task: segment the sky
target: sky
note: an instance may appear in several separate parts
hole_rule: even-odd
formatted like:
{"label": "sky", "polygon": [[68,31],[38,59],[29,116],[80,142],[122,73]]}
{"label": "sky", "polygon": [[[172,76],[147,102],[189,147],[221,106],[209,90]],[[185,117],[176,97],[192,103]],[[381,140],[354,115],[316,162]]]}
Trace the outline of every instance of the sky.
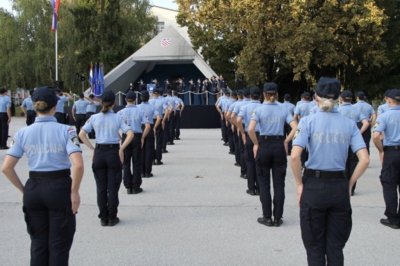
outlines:
{"label": "sky", "polygon": [[[150,0],[150,2],[151,4],[159,6],[173,9],[177,9],[178,8],[177,5],[174,0]],[[0,0],[0,8],[4,8],[10,11],[11,11],[11,1],[9,0]],[[62,0],[61,1],[61,6],[62,4]]]}

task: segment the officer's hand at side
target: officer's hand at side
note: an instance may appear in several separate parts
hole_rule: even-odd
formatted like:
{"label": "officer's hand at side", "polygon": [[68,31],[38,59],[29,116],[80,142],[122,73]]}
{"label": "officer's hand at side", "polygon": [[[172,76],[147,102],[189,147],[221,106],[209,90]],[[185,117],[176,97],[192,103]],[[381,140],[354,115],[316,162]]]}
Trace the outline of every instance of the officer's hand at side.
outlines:
{"label": "officer's hand at side", "polygon": [[123,164],[124,160],[124,153],[123,149],[119,149],[119,155],[121,163]]}
{"label": "officer's hand at side", "polygon": [[73,214],[76,214],[78,211],[78,209],[80,205],[80,197],[79,192],[71,192],[71,202],[72,210]]}
{"label": "officer's hand at side", "polygon": [[145,139],[143,138],[141,138],[141,148],[143,149]]}
{"label": "officer's hand at side", "polygon": [[242,134],[242,138],[243,144],[246,144],[246,135],[244,134]]}
{"label": "officer's hand at side", "polygon": [[381,164],[382,165],[383,165],[384,153],[385,152],[380,152],[379,155],[380,160]]}
{"label": "officer's hand at side", "polygon": [[303,184],[299,185],[297,185],[297,199],[299,207],[300,207],[301,198],[303,190]]}
{"label": "officer's hand at side", "polygon": [[289,142],[285,140],[284,142],[284,146],[286,154],[287,157],[289,155],[289,151],[288,146]]}
{"label": "officer's hand at side", "polygon": [[258,147],[258,143],[257,145],[253,145],[253,150],[254,158],[256,158],[259,146]]}

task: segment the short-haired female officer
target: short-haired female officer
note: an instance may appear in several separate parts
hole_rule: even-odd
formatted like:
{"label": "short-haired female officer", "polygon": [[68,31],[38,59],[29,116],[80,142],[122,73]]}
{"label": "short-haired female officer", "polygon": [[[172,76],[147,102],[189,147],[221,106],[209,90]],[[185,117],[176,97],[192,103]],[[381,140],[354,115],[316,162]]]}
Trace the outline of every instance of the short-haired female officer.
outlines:
{"label": "short-haired female officer", "polygon": [[[34,107],[38,115],[36,118],[35,123],[18,131],[15,136],[15,142],[8,152],[4,160],[2,171],[6,176],[23,194],[23,209],[28,232],[31,238],[31,265],[68,265],[69,253],[73,240],[76,225],[75,216],[80,204],[79,188],[83,174],[83,161],[75,128],[58,123],[54,116],[56,103],[58,99],[53,89],[46,87],[36,89],[32,96]],[[24,186],[21,182],[15,170],[15,166],[24,153],[28,156],[29,178]]]}
{"label": "short-haired female officer", "polygon": [[[303,243],[307,251],[308,265],[344,265],[343,249],[349,237],[352,225],[351,214],[350,194],[353,185],[366,169],[369,163],[369,158],[365,143],[355,122],[340,114],[335,107],[340,91],[340,82],[335,79],[322,77],[317,84],[316,97],[320,111],[313,115],[303,118],[300,122],[294,139],[291,157],[292,161],[291,165],[297,186],[297,191],[300,208],[300,221]],[[349,181],[344,174],[349,145],[359,160]],[[301,174],[301,153],[306,146],[309,150],[309,157],[305,165],[302,179]]]}
{"label": "short-haired female officer", "polygon": [[[119,221],[117,215],[119,202],[118,195],[122,177],[122,164],[124,160],[124,151],[133,138],[133,134],[129,126],[112,110],[115,102],[115,94],[111,91],[105,91],[102,97],[102,108],[100,113],[91,116],[90,118],[82,128],[79,137],[87,147],[94,151],[92,167],[97,187],[97,202],[100,212],[98,216],[102,226],[115,226]],[[94,148],[86,135],[94,129],[96,136],[96,144]],[[120,147],[120,140],[119,130],[128,135]]]}
{"label": "short-haired female officer", "polygon": [[[277,100],[278,87],[276,83],[270,82],[264,84],[264,103],[255,109],[252,114],[248,129],[249,136],[254,145],[253,148],[255,161],[258,167],[257,177],[260,191],[260,199],[262,206],[263,216],[257,219],[258,222],[267,226],[279,226],[283,223],[282,218],[284,206],[285,192],[285,182],[287,163],[288,144],[295,134],[297,123],[293,118],[286,106],[280,104]],[[273,201],[271,201],[270,180],[270,173],[272,170],[273,188],[274,192]],[[284,130],[285,123],[290,125],[291,131],[286,138]],[[256,126],[259,126],[259,131],[260,135],[257,139],[256,132]]]}

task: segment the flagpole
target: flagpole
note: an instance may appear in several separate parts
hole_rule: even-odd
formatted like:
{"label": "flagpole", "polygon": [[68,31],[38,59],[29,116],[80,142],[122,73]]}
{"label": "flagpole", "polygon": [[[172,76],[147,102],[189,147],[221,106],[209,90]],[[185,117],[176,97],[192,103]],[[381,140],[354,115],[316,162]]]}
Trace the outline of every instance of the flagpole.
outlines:
{"label": "flagpole", "polygon": [[55,80],[58,81],[58,32],[56,28],[55,33]]}

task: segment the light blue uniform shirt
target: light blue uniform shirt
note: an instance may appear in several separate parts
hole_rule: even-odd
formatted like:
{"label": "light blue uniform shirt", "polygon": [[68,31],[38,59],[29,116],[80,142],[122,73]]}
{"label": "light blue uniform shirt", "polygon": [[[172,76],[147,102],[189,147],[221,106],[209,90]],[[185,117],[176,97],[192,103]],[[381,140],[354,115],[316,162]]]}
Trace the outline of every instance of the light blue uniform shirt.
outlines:
{"label": "light blue uniform shirt", "polygon": [[309,115],[312,105],[309,104],[311,103],[307,101],[303,101],[305,102],[300,103],[295,107],[294,112],[295,115],[300,115],[300,119],[301,119]]}
{"label": "light blue uniform shirt", "polygon": [[290,114],[293,115],[294,113],[295,105],[288,101],[284,101],[282,104],[286,107]]}
{"label": "light blue uniform shirt", "polygon": [[159,113],[153,105],[148,103],[149,102],[142,102],[142,103],[138,105],[138,109],[139,108],[143,111],[145,115],[148,119],[150,124],[153,125],[154,123],[154,119],[158,118],[156,117],[161,115]]}
{"label": "light blue uniform shirt", "polygon": [[237,101],[238,100],[234,100],[236,99],[231,98],[231,101],[229,101],[226,107],[227,111],[226,109],[227,112],[232,112],[234,108],[234,106]]}
{"label": "light blue uniform shirt", "polygon": [[68,103],[68,97],[63,95],[64,96],[58,96],[58,100],[56,106],[56,112],[63,113],[64,113],[64,106],[67,101]]}
{"label": "light blue uniform shirt", "polygon": [[[371,115],[375,114],[375,112],[372,106],[366,102],[361,100],[359,101],[353,105],[357,110],[359,112],[363,114],[363,116],[367,117],[368,120],[368,122],[371,116]],[[359,120],[358,122],[360,122]]]}
{"label": "light blue uniform shirt", "polygon": [[88,133],[94,130],[96,135],[96,144],[118,144],[120,139],[119,132],[120,129],[123,133],[127,133],[130,129],[131,130],[129,126],[122,120],[120,116],[115,113],[112,110],[106,113],[100,113],[92,115],[81,129]]}
{"label": "light blue uniform shirt", "polygon": [[222,103],[227,99],[229,98],[225,95],[221,95],[223,96],[219,97],[216,103],[216,105],[220,108],[222,107]]}
{"label": "light blue uniform shirt", "polygon": [[28,97],[24,99],[21,106],[27,111],[34,110],[33,105],[33,103],[31,97]]}
{"label": "light blue uniform shirt", "polygon": [[373,129],[374,132],[383,132],[384,136],[383,145],[386,146],[396,146],[400,145],[400,106],[389,108],[389,109],[379,116],[378,116],[377,120]]}
{"label": "light blue uniform shirt", "polygon": [[0,97],[0,112],[3,113],[7,112],[7,108],[10,108],[11,106],[11,100],[9,96],[5,95],[1,96]]}
{"label": "light blue uniform shirt", "polygon": [[358,123],[357,122],[365,120],[368,120],[368,118],[364,116],[350,103],[342,103],[338,108],[338,112],[354,121],[354,122]]}
{"label": "light blue uniform shirt", "polygon": [[74,109],[76,114],[86,114],[87,111],[86,111],[88,104],[89,106],[89,101],[88,101],[84,99],[80,99],[76,101],[73,106],[72,109]]}
{"label": "light blue uniform shirt", "polygon": [[175,100],[174,102],[175,106],[175,110],[178,111],[180,111],[184,103],[183,103],[182,99],[178,98],[180,97],[175,96]]}
{"label": "light blue uniform shirt", "polygon": [[[262,103],[258,100],[251,100],[250,103],[247,104],[242,106],[239,112],[238,117],[242,117],[242,121],[245,131],[248,132],[248,128],[252,114],[256,108],[260,106],[261,104]],[[259,124],[257,124],[256,127],[255,131],[258,132],[260,131]]]}
{"label": "light blue uniform shirt", "polygon": [[86,113],[96,113],[97,109],[97,105],[98,106],[101,104],[97,102],[89,102],[89,103],[86,108]]}
{"label": "light blue uniform shirt", "polygon": [[20,129],[16,134],[14,138],[15,141],[11,148],[8,150],[7,154],[17,158],[21,158],[25,152],[28,159],[28,164],[30,171],[45,171],[43,172],[62,170],[71,168],[71,164],[69,159],[69,155],[75,152],[81,152],[81,150],[75,127],[70,126],[57,123],[56,118],[52,116],[41,116],[35,118],[35,123],[27,127]]}
{"label": "light blue uniform shirt", "polygon": [[238,115],[240,111],[241,108],[249,103],[250,103],[250,99],[248,98],[244,98],[243,100],[239,101],[237,101],[232,111],[235,115]]}
{"label": "light blue uniform shirt", "polygon": [[305,165],[307,169],[330,171],[344,171],[348,154],[348,150],[350,146],[354,153],[361,149],[367,147],[355,122],[343,116],[335,109],[331,112],[325,112],[319,111],[314,115],[308,116],[300,121],[295,137],[293,141],[293,146],[307,147],[309,152],[309,157]]}
{"label": "light blue uniform shirt", "polygon": [[293,117],[290,113],[286,106],[280,103],[275,102],[273,103],[264,103],[255,109],[250,119],[255,121],[259,127],[260,136],[284,136],[284,131],[285,121],[288,125],[293,121]]}
{"label": "light blue uniform shirt", "polygon": [[[156,98],[154,98],[149,100],[149,104],[153,105],[158,113],[162,116],[164,113],[164,98],[160,96]],[[154,115],[153,119],[157,118]]]}
{"label": "light blue uniform shirt", "polygon": [[118,112],[117,113],[121,118],[131,129],[134,133],[142,133],[142,127],[141,129],[142,124],[146,124],[149,123],[149,120],[145,115],[144,111],[135,105],[133,104],[128,104],[126,107]]}
{"label": "light blue uniform shirt", "polygon": [[380,105],[377,110],[377,114],[378,116],[387,111],[388,109],[389,111],[389,106],[386,102],[385,104]]}

